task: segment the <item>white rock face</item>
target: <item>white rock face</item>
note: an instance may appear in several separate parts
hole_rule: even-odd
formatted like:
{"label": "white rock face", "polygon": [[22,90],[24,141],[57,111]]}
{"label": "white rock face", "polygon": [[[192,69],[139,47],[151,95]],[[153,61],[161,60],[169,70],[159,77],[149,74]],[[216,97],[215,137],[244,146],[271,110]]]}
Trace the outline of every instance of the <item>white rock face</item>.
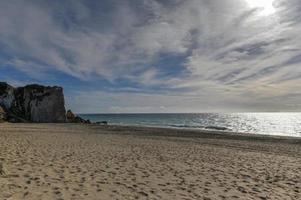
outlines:
{"label": "white rock face", "polygon": [[[57,123],[66,122],[66,114],[63,90],[61,87],[48,87],[37,85],[30,85],[23,87],[18,88],[14,88],[10,86],[5,83],[0,83],[0,105],[4,106],[8,111],[8,115],[16,121],[23,121],[47,123]],[[10,89],[3,89],[8,88]]]}

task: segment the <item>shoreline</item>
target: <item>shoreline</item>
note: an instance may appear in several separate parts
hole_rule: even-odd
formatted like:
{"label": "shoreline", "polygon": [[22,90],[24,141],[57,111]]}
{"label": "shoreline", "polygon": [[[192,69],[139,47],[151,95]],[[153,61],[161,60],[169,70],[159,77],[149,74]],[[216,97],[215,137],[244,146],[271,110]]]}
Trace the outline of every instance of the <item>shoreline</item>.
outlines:
{"label": "shoreline", "polygon": [[[5,122],[0,124],[1,128],[1,124],[16,125],[23,125],[44,126],[42,125],[57,126],[59,127],[62,126],[85,127],[91,130],[104,131],[109,131],[113,134],[131,135],[150,136],[172,137],[193,138],[202,138],[225,139],[248,140],[278,142],[285,142],[290,143],[301,144],[301,137],[294,136],[261,134],[251,133],[238,132],[230,131],[226,131],[207,129],[182,128],[172,127],[164,127],[137,125],[120,125],[114,124],[102,125],[91,123],[93,124],[69,123],[13,123]],[[144,131],[143,135],[140,133]]]}
{"label": "shoreline", "polygon": [[224,134],[230,136],[242,136],[260,138],[265,137],[269,138],[282,139],[288,139],[288,140],[292,139],[301,140],[301,136],[291,136],[285,135],[269,134],[245,132],[239,132],[228,130],[218,130],[207,128],[209,129],[203,128],[205,129],[199,128],[191,128],[181,127],[163,126],[159,126],[135,125],[131,125],[111,124],[105,125],[91,124],[89,125],[94,125],[102,127],[111,127],[129,129],[133,128],[136,129],[144,129],[163,130],[167,130],[180,132],[180,131],[184,132],[188,132],[198,134],[206,134],[219,135]]}
{"label": "shoreline", "polygon": [[206,130],[230,132],[234,133],[236,132],[250,134],[272,135],[277,136],[301,137],[301,129],[297,126],[301,120],[301,116],[299,112],[288,113],[286,112],[277,112],[277,114],[262,112],[248,112],[244,113],[185,113],[181,114],[167,113],[147,113],[113,114],[78,114],[85,119],[89,119],[93,122],[106,122],[111,125],[124,126],[130,126],[162,128],[170,128],[194,130],[201,130],[206,131]]}

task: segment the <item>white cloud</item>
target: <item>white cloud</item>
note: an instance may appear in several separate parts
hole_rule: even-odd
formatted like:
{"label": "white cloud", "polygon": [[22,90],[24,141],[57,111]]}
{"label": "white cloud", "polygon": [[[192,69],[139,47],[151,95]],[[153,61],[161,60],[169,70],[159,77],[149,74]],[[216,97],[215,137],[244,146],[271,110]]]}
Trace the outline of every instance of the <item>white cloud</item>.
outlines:
{"label": "white cloud", "polygon": [[[250,106],[263,99],[278,98],[288,95],[298,96],[301,83],[301,71],[298,65],[298,59],[301,55],[301,23],[300,7],[297,0],[289,1],[275,0],[274,5],[276,14],[267,16],[258,14],[259,10],[255,7],[250,8],[245,0],[199,0],[169,1],[149,0],[133,2],[129,1],[109,1],[114,6],[106,13],[93,13],[93,9],[83,2],[76,1],[66,7],[52,3],[43,4],[36,1],[9,0],[0,2],[0,39],[1,51],[11,56],[4,62],[32,76],[39,77],[54,69],[66,73],[75,77],[89,81],[91,77],[98,76],[113,82],[122,78],[138,85],[134,90],[139,90],[139,86],[147,94],[148,88],[161,87],[167,91],[176,90],[175,101],[182,101],[200,108],[199,104],[209,105],[212,99],[225,98],[229,99],[227,106],[236,101],[232,97]],[[166,76],[162,73],[166,70],[163,65],[158,69],[156,62],[162,54],[185,57],[182,64],[183,72],[173,76]],[[168,95],[164,94],[157,96],[151,94],[161,100],[154,107],[166,106],[164,102],[172,104]],[[204,100],[191,102],[184,100],[182,96],[192,94]],[[133,99],[132,101],[146,108],[144,104]],[[249,99],[251,95],[257,96],[253,101]],[[122,98],[130,98],[125,96],[130,94],[123,94]],[[115,105],[115,110],[122,110]],[[220,102],[214,102],[220,105],[225,105]],[[290,102],[291,106],[297,102]],[[126,105],[131,107],[135,105]]]}

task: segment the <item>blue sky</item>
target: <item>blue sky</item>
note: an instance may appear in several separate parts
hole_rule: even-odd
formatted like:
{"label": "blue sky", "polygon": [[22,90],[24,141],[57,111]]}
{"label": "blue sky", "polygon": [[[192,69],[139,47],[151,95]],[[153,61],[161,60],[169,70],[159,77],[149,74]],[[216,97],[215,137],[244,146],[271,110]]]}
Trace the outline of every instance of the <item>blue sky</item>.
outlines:
{"label": "blue sky", "polygon": [[2,0],[0,4],[0,80],[6,81],[15,86],[33,83],[49,85],[59,85],[64,87],[67,107],[79,113],[160,112],[216,112],[225,111],[229,112],[252,111],[301,111],[301,3],[297,0],[167,0],[87,0],[83,1],[67,0]]}

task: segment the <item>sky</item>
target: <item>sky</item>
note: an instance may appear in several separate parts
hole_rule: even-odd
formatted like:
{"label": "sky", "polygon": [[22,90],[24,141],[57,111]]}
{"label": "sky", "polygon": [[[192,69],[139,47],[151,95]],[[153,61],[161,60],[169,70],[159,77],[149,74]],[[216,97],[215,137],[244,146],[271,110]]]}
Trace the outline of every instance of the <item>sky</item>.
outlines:
{"label": "sky", "polygon": [[301,111],[301,1],[295,0],[145,0],[0,0],[0,80],[18,86],[34,83],[49,85],[58,85],[64,88],[66,107],[77,113],[134,113],[215,112]]}

